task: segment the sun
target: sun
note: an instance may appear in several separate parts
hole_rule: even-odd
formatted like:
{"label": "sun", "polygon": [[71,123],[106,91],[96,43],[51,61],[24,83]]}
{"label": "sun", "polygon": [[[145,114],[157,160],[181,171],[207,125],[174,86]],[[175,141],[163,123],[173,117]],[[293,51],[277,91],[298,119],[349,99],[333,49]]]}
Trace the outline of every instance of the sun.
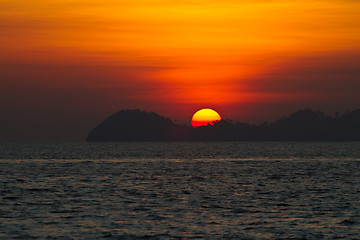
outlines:
{"label": "sun", "polygon": [[221,119],[220,115],[215,111],[211,109],[207,108],[197,111],[193,116],[191,122],[192,127],[194,127],[207,126],[208,124],[213,125],[215,121],[220,121]]}

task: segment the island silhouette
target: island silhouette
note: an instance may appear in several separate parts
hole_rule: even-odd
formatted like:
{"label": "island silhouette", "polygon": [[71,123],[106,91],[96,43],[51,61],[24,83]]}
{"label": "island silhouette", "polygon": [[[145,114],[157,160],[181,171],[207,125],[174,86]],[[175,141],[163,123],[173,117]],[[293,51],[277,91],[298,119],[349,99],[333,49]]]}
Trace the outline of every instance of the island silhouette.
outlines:
{"label": "island silhouette", "polygon": [[132,110],[126,109],[118,112],[110,116],[92,130],[89,134],[86,140],[90,142],[119,141],[360,141],[360,109],[340,114],[327,115],[320,111],[315,111],[311,109],[303,109],[270,123],[266,122],[258,125],[238,122],[234,122],[231,120],[221,120],[211,125],[194,128],[185,124],[177,124],[172,120],[153,112],[142,111],[138,109]]}

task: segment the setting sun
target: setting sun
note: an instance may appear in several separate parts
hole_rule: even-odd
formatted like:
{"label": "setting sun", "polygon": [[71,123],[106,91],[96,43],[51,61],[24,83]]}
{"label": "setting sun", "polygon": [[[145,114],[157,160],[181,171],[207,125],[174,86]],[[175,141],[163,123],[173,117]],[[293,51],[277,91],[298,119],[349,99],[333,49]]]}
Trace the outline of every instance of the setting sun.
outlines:
{"label": "setting sun", "polygon": [[192,118],[191,125],[194,127],[207,126],[208,124],[213,125],[215,121],[220,121],[221,119],[220,115],[215,111],[211,109],[201,109],[194,114]]}

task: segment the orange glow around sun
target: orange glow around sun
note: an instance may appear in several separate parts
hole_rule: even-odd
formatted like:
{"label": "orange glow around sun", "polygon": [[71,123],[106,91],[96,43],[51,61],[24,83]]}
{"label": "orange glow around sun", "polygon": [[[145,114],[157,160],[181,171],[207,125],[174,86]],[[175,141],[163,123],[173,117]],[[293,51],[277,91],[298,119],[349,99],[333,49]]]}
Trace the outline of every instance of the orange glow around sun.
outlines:
{"label": "orange glow around sun", "polygon": [[191,125],[194,127],[207,126],[208,124],[213,125],[215,121],[220,121],[221,119],[220,115],[215,111],[211,109],[201,109],[194,114],[192,118]]}

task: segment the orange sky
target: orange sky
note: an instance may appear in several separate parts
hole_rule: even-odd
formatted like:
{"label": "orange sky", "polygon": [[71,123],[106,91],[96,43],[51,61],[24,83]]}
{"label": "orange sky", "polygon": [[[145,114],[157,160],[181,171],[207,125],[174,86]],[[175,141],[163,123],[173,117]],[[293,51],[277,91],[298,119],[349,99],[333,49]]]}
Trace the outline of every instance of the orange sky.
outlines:
{"label": "orange sky", "polygon": [[193,113],[200,108],[209,107],[218,111],[222,117],[241,121],[256,122],[271,120],[301,108],[309,107],[331,112],[351,110],[360,106],[360,1],[352,0],[296,1],[174,0],[170,1],[160,0],[137,1],[109,0],[97,1],[93,0],[11,1],[0,0],[0,109],[4,114],[0,123],[5,133],[2,140],[15,139],[51,139],[58,134],[58,139],[84,139],[88,131],[106,116],[123,108],[138,108],[159,113],[182,122],[189,122]]}

